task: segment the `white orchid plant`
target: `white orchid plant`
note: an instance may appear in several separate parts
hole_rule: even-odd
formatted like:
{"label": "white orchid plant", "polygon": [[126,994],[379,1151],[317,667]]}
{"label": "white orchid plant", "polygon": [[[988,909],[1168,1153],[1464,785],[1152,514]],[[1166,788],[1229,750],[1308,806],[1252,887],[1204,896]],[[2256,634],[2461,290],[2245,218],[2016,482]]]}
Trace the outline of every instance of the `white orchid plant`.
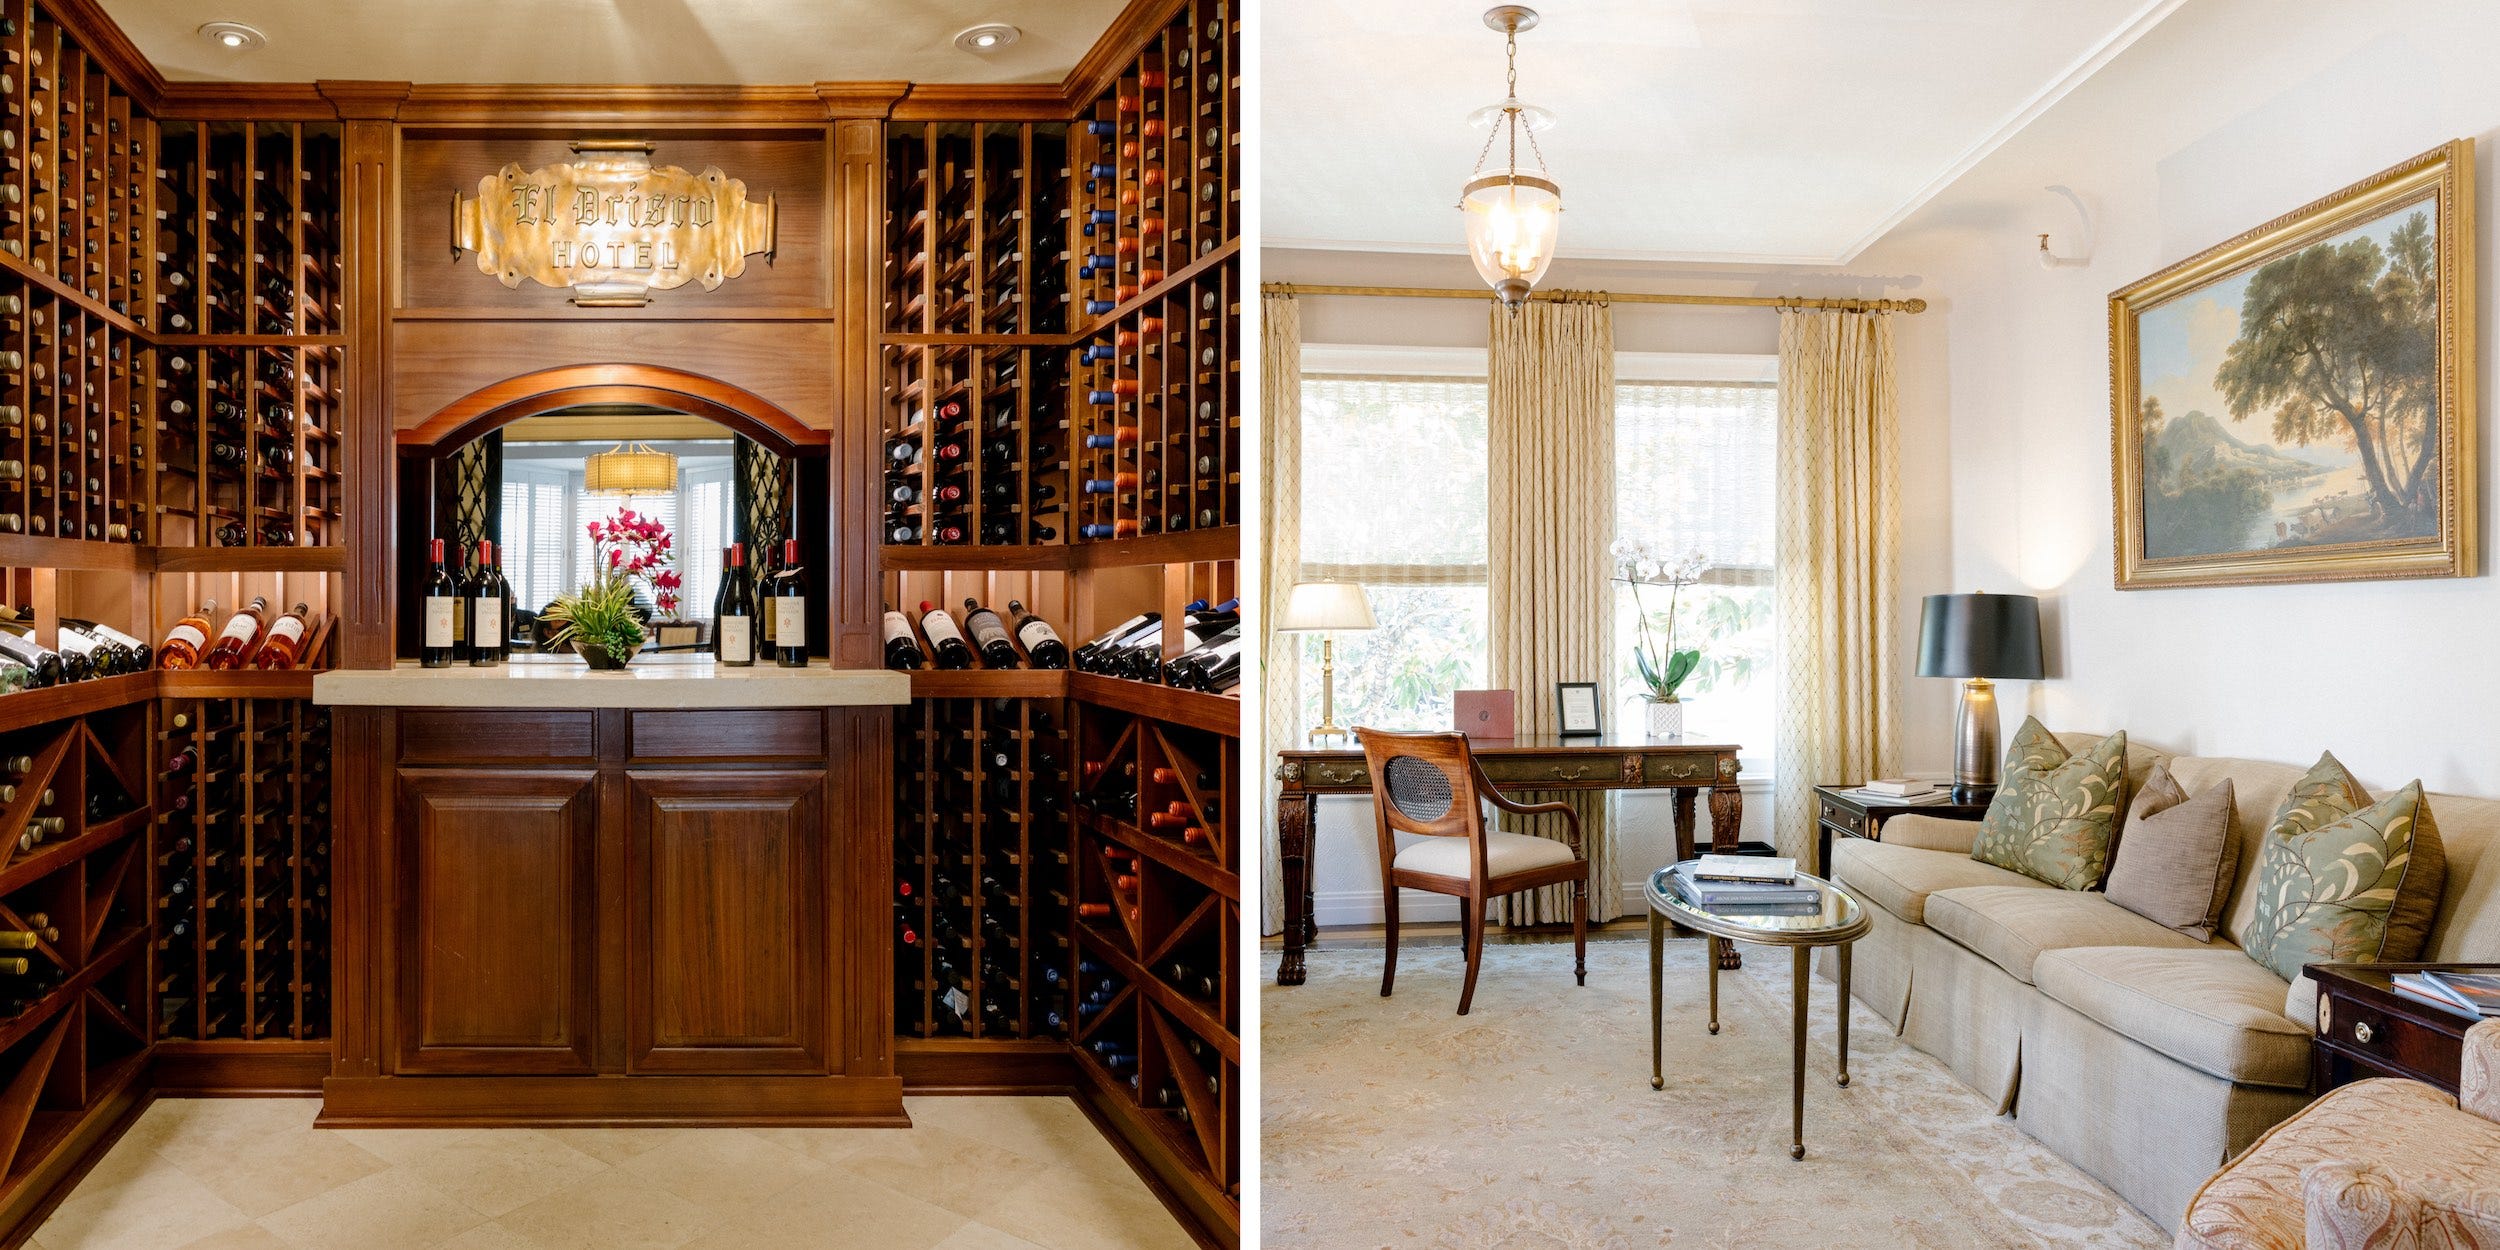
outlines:
{"label": "white orchid plant", "polygon": [[[1700,649],[1676,649],[1676,619],[1682,588],[1698,583],[1712,566],[1712,560],[1698,548],[1682,555],[1666,555],[1637,540],[1622,538],[1609,547],[1617,572],[1613,580],[1629,586],[1634,594],[1640,635],[1635,650],[1636,667],[1652,701],[1675,702],[1680,688],[1700,664]],[[1641,594],[1643,586],[1669,588],[1670,602],[1663,637],[1650,627],[1650,618]]]}

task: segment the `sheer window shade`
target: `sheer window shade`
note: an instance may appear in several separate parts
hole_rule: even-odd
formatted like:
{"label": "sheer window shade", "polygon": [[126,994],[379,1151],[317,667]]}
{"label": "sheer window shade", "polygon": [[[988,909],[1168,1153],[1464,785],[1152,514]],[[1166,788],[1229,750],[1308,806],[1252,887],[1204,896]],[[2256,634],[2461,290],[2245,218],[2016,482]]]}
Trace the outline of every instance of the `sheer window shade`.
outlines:
{"label": "sheer window shade", "polygon": [[1423,379],[1408,377],[1306,376],[1303,388],[1301,569],[1304,580],[1330,579],[1376,585],[1483,585],[1487,547],[1486,390],[1482,379]]}
{"label": "sheer window shade", "polygon": [[1619,385],[1616,390],[1618,534],[1666,552],[1704,551],[1715,563],[1705,582],[1745,585],[1768,584],[1775,539],[1774,504],[1776,385],[1765,383],[1641,383]]}

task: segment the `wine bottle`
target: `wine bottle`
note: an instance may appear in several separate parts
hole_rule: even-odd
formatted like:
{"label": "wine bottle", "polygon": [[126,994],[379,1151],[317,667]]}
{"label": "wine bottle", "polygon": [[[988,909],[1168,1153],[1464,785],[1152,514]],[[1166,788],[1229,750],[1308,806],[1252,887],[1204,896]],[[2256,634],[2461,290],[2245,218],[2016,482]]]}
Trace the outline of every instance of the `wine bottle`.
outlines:
{"label": "wine bottle", "polygon": [[470,665],[491,666],[504,662],[509,637],[508,586],[495,562],[494,543],[481,539],[477,545],[477,567],[469,603]]}
{"label": "wine bottle", "polygon": [[213,671],[230,671],[241,667],[248,653],[259,638],[265,624],[268,607],[266,596],[256,596],[251,603],[229,620],[207,655],[204,666]]}
{"label": "wine bottle", "polygon": [[780,565],[773,577],[774,645],[777,663],[782,667],[805,668],[809,662],[806,617],[806,590],[803,572],[799,565],[799,545],[796,539],[786,539]]}
{"label": "wine bottle", "polygon": [[941,669],[966,669],[973,667],[975,656],[952,617],[942,608],[928,601],[921,601],[920,630],[929,640],[937,666]]}
{"label": "wine bottle", "polygon": [[882,622],[886,666],[891,669],[906,671],[919,670],[925,662],[926,657],[919,645],[909,619],[889,605],[884,610]]}
{"label": "wine bottle", "polygon": [[1054,670],[1068,668],[1069,650],[1049,624],[1037,616],[1027,612],[1020,601],[1011,600],[1008,606],[1016,636],[1037,669]]}
{"label": "wine bottle", "polygon": [[963,622],[986,666],[993,669],[1012,669],[1017,667],[1017,652],[997,612],[980,606],[975,598],[964,599],[965,611]]}
{"label": "wine bottle", "polygon": [[56,632],[57,648],[63,659],[63,676],[66,681],[75,682],[112,675],[119,671],[118,658],[112,650],[90,635],[65,625]]}
{"label": "wine bottle", "polygon": [[455,624],[459,606],[459,589],[445,565],[445,539],[435,538],[430,541],[431,570],[424,591],[420,656],[422,666],[430,668],[447,668],[453,663],[457,633]]}
{"label": "wine bottle", "polygon": [[189,670],[199,666],[202,649],[206,646],[213,616],[217,609],[216,601],[211,599],[204,602],[199,610],[182,618],[168,633],[164,641],[157,649],[158,668],[168,670]]}
{"label": "wine bottle", "polygon": [[65,678],[63,657],[58,653],[14,632],[0,630],[0,657],[24,666],[31,676],[30,686],[38,688],[59,685]]}
{"label": "wine bottle", "polygon": [[266,637],[253,657],[253,664],[263,670],[291,670],[298,664],[306,634],[308,605],[300,601],[286,614],[270,625]]}
{"label": "wine bottle", "polygon": [[90,620],[64,618],[62,624],[76,628],[108,643],[123,654],[118,671],[125,672],[143,671],[151,667],[154,657],[154,648],[142,639],[130,635],[111,626]]}
{"label": "wine bottle", "polygon": [[756,659],[756,642],[754,626],[755,605],[746,572],[744,543],[734,543],[724,551],[724,568],[714,607],[714,657],[721,665],[752,666]]}
{"label": "wine bottle", "polygon": [[1080,671],[1095,671],[1095,657],[1145,626],[1159,624],[1160,613],[1140,613],[1076,649],[1072,657],[1073,666]]}

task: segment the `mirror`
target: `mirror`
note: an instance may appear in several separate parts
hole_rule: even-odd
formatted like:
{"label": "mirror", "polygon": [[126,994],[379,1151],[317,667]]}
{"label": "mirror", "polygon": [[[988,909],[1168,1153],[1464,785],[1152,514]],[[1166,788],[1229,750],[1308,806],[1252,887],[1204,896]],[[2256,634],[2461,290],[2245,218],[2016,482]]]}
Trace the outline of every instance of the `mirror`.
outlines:
{"label": "mirror", "polygon": [[749,439],[701,417],[631,404],[573,408],[513,422],[446,455],[436,479],[436,530],[462,550],[454,575],[464,576],[480,538],[494,541],[502,573],[510,585],[515,653],[533,649],[542,636],[537,617],[556,597],[581,590],[604,554],[590,527],[609,525],[626,513],[658,526],[668,539],[641,585],[653,650],[703,651],[711,644],[710,622],[724,572],[724,549],[739,541],[749,545],[748,577],[755,576],[754,553],[777,546],[788,513],[786,460]]}

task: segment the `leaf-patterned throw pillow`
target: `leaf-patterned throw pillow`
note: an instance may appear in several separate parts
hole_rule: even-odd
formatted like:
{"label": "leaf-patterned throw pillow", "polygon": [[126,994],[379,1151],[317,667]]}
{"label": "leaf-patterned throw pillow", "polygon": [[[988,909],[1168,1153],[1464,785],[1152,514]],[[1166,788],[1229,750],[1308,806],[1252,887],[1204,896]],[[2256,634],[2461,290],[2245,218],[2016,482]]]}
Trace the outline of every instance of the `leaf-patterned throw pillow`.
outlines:
{"label": "leaf-patterned throw pillow", "polygon": [[2027,718],[2008,748],[2002,780],[1973,842],[1972,858],[2066,889],[2087,890],[2100,886],[2109,863],[2111,841],[2124,800],[2127,737],[2123,731],[2107,735],[2083,755],[2073,756],[2034,718]]}
{"label": "leaf-patterned throw pillow", "polygon": [[2376,804],[2331,753],[2324,755],[2287,795],[2260,845],[2255,916],[2246,932],[2244,948],[2251,957],[2288,981],[2297,979],[2308,962],[2407,961],[2421,953],[2444,881],[2444,853],[2418,780]]}

